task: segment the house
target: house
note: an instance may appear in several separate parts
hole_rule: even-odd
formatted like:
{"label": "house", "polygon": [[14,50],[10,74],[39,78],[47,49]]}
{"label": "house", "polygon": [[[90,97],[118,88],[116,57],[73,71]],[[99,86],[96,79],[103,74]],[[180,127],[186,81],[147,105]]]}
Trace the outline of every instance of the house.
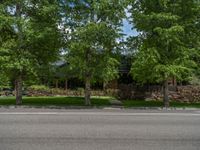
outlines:
{"label": "house", "polygon": [[[54,73],[54,80],[52,84],[53,87],[58,88],[62,88],[66,89],[70,88],[71,89],[75,89],[80,87],[83,88],[84,86],[84,82],[77,77],[73,75],[76,73],[70,70],[69,69],[69,63],[68,63],[65,61],[61,60],[54,63],[55,70]],[[131,59],[126,57],[127,56],[122,56],[121,61],[121,63],[119,67],[119,77],[114,80],[111,81],[106,84],[102,82],[98,82],[93,85],[92,86],[93,89],[106,89],[104,88],[116,89],[118,88],[118,84],[123,83],[128,84],[133,83],[133,80],[130,74],[129,73],[131,66]]]}

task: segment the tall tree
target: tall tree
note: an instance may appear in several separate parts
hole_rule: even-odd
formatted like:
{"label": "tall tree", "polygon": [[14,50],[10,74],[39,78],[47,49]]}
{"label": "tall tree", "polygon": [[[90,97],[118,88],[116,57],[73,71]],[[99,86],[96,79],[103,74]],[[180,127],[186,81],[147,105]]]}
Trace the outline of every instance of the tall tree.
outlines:
{"label": "tall tree", "polygon": [[15,77],[16,100],[16,104],[22,104],[22,91],[23,81],[27,78],[29,74],[35,74],[38,67],[44,63],[48,64],[49,62],[53,61],[58,54],[59,45],[59,41],[58,18],[59,20],[58,11],[58,6],[57,1],[45,0],[42,1],[38,0],[15,0],[17,1],[9,0],[3,0],[0,5],[0,43],[1,66],[8,75]]}
{"label": "tall tree", "polygon": [[91,83],[100,80],[106,80],[113,79],[117,74],[117,66],[118,62],[114,55],[117,45],[117,38],[119,38],[119,34],[120,26],[122,22],[122,18],[125,16],[124,11],[124,0],[94,0],[78,0],[71,4],[71,12],[73,12],[73,18],[75,25],[68,44],[68,60],[71,66],[80,69],[79,75],[85,82],[85,105],[91,105],[90,99]]}
{"label": "tall tree", "polygon": [[163,82],[163,96],[164,104],[167,108],[169,106],[168,89],[168,80],[174,77],[178,78],[180,80],[189,75],[190,72],[194,63],[190,58],[192,50],[189,43],[192,43],[193,39],[191,35],[194,35],[196,31],[190,30],[191,26],[195,28],[192,24],[197,22],[197,15],[199,11],[199,2],[196,0],[187,1],[185,0],[155,0],[151,1],[147,0],[135,0],[132,4],[130,11],[132,14],[131,18],[133,23],[135,27],[140,33],[137,37],[138,41],[142,44],[138,46],[138,52],[135,54],[136,58],[133,63],[131,72],[134,78],[140,82],[144,83],[147,82]]}

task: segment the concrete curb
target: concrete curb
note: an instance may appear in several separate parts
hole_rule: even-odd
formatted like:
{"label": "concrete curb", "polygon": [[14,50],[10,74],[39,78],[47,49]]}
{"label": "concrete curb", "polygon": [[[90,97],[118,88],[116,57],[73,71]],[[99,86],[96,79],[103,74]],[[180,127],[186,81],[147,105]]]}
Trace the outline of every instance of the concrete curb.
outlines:
{"label": "concrete curb", "polygon": [[53,105],[45,106],[29,106],[23,105],[19,106],[15,105],[12,105],[8,106],[0,106],[0,110],[2,108],[12,109],[13,108],[38,108],[42,109],[40,108],[45,109],[106,109],[110,108],[108,109],[113,109],[117,108],[119,109],[123,109],[123,107],[121,106],[57,106]]}
{"label": "concrete curb", "polygon": [[186,107],[171,107],[167,108],[163,107],[127,107],[124,109],[128,109],[143,110],[200,110],[200,108],[194,108],[190,107],[192,108]]}
{"label": "concrete curb", "polygon": [[132,110],[192,110],[196,111],[194,110],[200,111],[200,108],[196,108],[180,107],[181,108],[173,107],[166,108],[164,107],[126,107],[117,105],[115,106],[116,105],[110,106],[53,106],[55,105],[47,106],[29,106],[23,105],[19,106],[15,105],[11,105],[9,106],[0,106],[0,110],[2,108],[7,109],[22,108],[22,109],[25,108],[30,108],[47,109],[103,109],[112,110],[114,109],[129,110],[127,109]]}

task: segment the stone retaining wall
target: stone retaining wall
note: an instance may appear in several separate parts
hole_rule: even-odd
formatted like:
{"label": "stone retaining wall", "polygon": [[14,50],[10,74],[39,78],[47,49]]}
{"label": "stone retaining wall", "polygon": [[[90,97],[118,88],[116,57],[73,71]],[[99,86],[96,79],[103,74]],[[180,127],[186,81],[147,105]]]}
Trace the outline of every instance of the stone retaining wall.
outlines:
{"label": "stone retaining wall", "polygon": [[[191,86],[187,85],[189,86],[178,86],[176,87],[176,91],[169,91],[169,96],[170,100],[181,102],[189,102],[187,103],[194,102],[200,102],[200,86]],[[149,99],[162,100],[163,96],[162,91],[155,91],[157,92],[152,92],[150,97],[147,98]]]}

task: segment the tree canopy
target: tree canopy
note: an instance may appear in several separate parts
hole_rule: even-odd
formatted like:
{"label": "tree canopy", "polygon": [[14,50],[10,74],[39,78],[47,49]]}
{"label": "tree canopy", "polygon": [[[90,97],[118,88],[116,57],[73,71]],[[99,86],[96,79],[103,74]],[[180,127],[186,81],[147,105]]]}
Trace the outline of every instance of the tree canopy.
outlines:
{"label": "tree canopy", "polygon": [[16,87],[17,103],[21,103],[22,91],[22,81],[26,78],[31,74],[35,74],[37,68],[41,65],[45,63],[46,64],[52,61],[55,61],[56,56],[58,56],[59,45],[59,41],[58,20],[58,6],[57,1],[51,1],[47,0],[41,1],[30,0],[30,1],[19,0],[15,1],[9,0],[3,0],[0,5],[0,16],[1,20],[0,25],[0,55],[1,67],[7,74],[15,77],[16,83]]}
{"label": "tree canopy", "polygon": [[[194,0],[190,1],[180,0],[176,1],[172,0],[157,0],[153,1],[143,0],[135,0],[132,4],[130,11],[132,14],[132,18],[135,27],[140,33],[137,37],[141,43],[138,48],[138,52],[136,54],[136,58],[132,66],[131,72],[134,78],[138,81],[143,83],[150,82],[163,82],[164,88],[167,88],[168,84],[168,80],[174,77],[181,80],[188,76],[191,72],[193,67],[195,66],[195,62],[191,58],[191,54],[193,51],[193,46],[188,43],[193,43],[194,39],[193,35],[197,34],[193,30],[197,29],[196,27],[197,17],[199,13],[199,2]],[[169,104],[167,95],[167,91],[164,90],[164,95],[165,105]]]}
{"label": "tree canopy", "polygon": [[[130,73],[137,82],[142,83],[163,83],[165,107],[169,105],[168,96],[168,82],[171,78],[175,78],[179,80],[187,80],[191,75],[200,76],[200,12],[200,4],[199,0],[41,0],[1,0],[0,7],[0,69],[1,73],[0,78],[15,81],[16,103],[21,105],[23,82],[32,77],[37,76],[46,82],[50,78],[54,78],[54,74],[60,72],[64,73],[63,78],[79,77],[85,84],[85,104],[90,106],[90,98],[91,84],[98,82],[107,82],[118,77],[119,73],[120,56],[125,55],[132,61],[132,65]],[[123,19],[128,17],[130,12],[129,19],[133,26],[138,32],[138,36],[130,37],[124,43],[122,33]],[[57,61],[63,60],[64,57],[67,65],[61,69],[57,69],[54,65]],[[126,49],[122,51],[122,47]]]}
{"label": "tree canopy", "polygon": [[86,105],[90,105],[90,91],[91,83],[95,81],[106,81],[116,78],[118,70],[117,69],[118,60],[114,57],[117,46],[117,39],[120,37],[119,32],[121,23],[122,25],[122,20],[125,15],[123,1],[119,0],[114,0],[106,1],[108,0],[96,1],[86,0],[84,1],[75,1],[72,5],[72,12],[74,11],[75,16],[74,20],[76,27],[72,33],[69,42],[67,43],[68,49],[67,57],[69,62],[72,67],[79,69],[79,77],[85,81],[85,95]]}

